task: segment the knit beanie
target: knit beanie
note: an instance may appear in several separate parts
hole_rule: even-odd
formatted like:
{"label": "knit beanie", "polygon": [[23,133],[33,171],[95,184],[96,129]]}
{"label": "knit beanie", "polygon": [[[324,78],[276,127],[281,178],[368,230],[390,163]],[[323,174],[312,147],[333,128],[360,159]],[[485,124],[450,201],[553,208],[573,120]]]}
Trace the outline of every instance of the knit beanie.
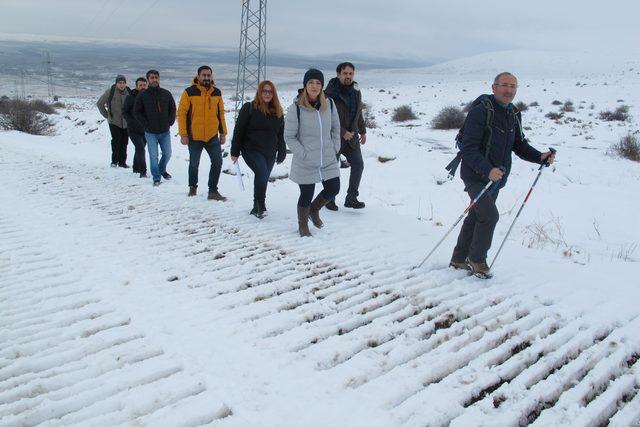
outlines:
{"label": "knit beanie", "polygon": [[306,85],[310,79],[316,79],[320,81],[322,86],[324,87],[324,76],[322,72],[320,70],[312,68],[307,71],[304,76],[303,81],[303,87],[306,87]]}
{"label": "knit beanie", "polygon": [[117,75],[115,79],[115,83],[117,83],[121,81],[127,82],[126,81],[126,80],[125,76],[124,76],[120,74],[118,75]]}

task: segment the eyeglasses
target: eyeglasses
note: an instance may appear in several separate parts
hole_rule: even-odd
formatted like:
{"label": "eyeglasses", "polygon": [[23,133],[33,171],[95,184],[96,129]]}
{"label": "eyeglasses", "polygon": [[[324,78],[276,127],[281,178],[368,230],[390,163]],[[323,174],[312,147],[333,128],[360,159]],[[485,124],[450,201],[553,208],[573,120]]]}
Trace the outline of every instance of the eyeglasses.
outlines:
{"label": "eyeglasses", "polygon": [[494,85],[498,87],[505,88],[515,89],[519,86],[516,84],[509,84],[503,83],[501,84],[496,84]]}
{"label": "eyeglasses", "polygon": [[262,92],[262,94],[273,94],[273,91],[268,89],[263,89]]}

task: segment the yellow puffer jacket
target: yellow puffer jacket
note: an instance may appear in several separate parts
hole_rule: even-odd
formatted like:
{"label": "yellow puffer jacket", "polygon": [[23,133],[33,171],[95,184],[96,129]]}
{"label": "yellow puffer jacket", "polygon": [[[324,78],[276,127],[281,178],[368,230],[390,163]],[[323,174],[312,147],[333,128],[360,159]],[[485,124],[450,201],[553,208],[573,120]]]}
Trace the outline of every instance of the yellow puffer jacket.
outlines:
{"label": "yellow puffer jacket", "polygon": [[192,140],[206,142],[218,134],[225,136],[227,131],[224,113],[224,106],[221,91],[212,84],[208,89],[201,85],[196,78],[193,78],[193,85],[184,90],[179,103],[178,114],[179,135],[183,136],[187,136]]}

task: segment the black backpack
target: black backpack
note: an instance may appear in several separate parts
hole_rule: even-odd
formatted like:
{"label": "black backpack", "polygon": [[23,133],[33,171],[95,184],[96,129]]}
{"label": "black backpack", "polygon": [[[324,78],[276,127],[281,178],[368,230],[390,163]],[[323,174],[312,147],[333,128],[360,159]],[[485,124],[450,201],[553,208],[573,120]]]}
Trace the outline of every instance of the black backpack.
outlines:
{"label": "black backpack", "polygon": [[[484,147],[484,151],[485,157],[488,157],[490,149],[494,111],[493,103],[488,95],[482,95],[475,100],[471,105],[471,109],[478,105],[482,105],[486,114],[485,125],[482,138],[482,144]],[[466,119],[455,138],[455,144],[459,151],[458,152],[455,157],[445,168],[449,173],[448,178],[453,179],[461,161],[461,152],[463,141],[464,130],[466,123]]]}

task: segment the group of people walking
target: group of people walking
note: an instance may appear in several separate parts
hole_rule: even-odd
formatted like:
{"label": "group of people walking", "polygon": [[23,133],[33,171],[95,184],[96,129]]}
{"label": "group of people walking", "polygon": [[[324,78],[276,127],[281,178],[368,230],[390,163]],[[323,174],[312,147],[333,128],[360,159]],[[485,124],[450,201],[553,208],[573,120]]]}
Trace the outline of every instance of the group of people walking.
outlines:
{"label": "group of people walking", "polygon": [[[323,72],[311,68],[303,76],[303,86],[285,114],[273,82],[267,80],[260,82],[253,100],[244,104],[238,113],[231,144],[230,155],[234,164],[241,156],[254,173],[253,207],[249,213],[263,219],[267,211],[265,200],[269,177],[275,164],[285,161],[288,147],[292,155],[289,178],[300,187],[297,205],[298,232],[301,237],[311,236],[309,219],[316,228],[324,227],[319,213],[323,207],[338,211],[335,199],[340,190],[340,155],[345,156],[351,169],[344,207],[363,209],[366,204],[358,199],[360,183],[364,168],[361,146],[366,143],[366,129],[363,117],[363,101],[358,85],[354,80],[355,66],[348,61],[337,65],[336,74],[326,85]],[[99,98],[98,105],[101,113],[108,121],[112,139],[112,167],[128,167],[126,160],[127,139],[131,138],[135,147],[133,170],[142,177],[147,177],[144,148],[146,143],[154,186],[172,177],[166,170],[171,155],[170,130],[177,113],[180,142],[189,148],[189,196],[197,195],[199,162],[204,149],[211,160],[208,182],[208,200],[226,201],[217,189],[222,165],[222,145],[226,143],[227,131],[222,93],[214,84],[212,68],[201,66],[190,86],[183,91],[177,110],[171,93],[159,86],[159,73],[154,69],[136,80],[136,88],[130,91],[123,76],[119,75],[114,85]],[[451,267],[489,275],[486,258],[499,215],[495,204],[499,189],[504,186],[511,167],[511,152],[528,161],[541,164],[554,162],[553,151],[542,153],[530,146],[524,136],[519,112],[511,103],[517,90],[517,79],[510,73],[501,73],[496,77],[492,86],[493,95],[487,95],[470,110],[461,134],[461,176],[465,184],[465,190],[473,200],[487,183],[494,182],[497,190],[483,196],[474,206],[465,220],[450,262]],[[322,184],[322,189],[315,195],[315,184]],[[158,162],[159,150],[163,156]]]}
{"label": "group of people walking", "polygon": [[[334,199],[340,190],[339,156],[344,154],[351,167],[351,176],[345,206],[356,209],[364,208],[365,204],[357,199],[360,182],[364,167],[360,146],[366,142],[366,129],[364,125],[361,94],[354,80],[355,67],[352,63],[346,62],[337,66],[337,75],[324,90],[324,74],[316,69],[307,70],[303,79],[303,87],[285,115],[274,82],[261,81],[253,100],[244,104],[238,113],[229,155],[235,164],[241,156],[254,173],[254,199],[251,214],[263,219],[267,212],[265,199],[269,177],[275,163],[281,164],[285,160],[288,146],[292,154],[290,179],[299,185],[298,216],[300,236],[312,236],[308,226],[308,217],[316,227],[323,227],[318,211],[325,206],[337,211]],[[133,171],[146,178],[145,145],[149,153],[150,170],[154,186],[160,185],[162,179],[172,179],[166,168],[171,157],[171,138],[169,130],[177,118],[181,144],[189,146],[189,196],[197,195],[199,166],[202,150],[206,151],[211,161],[208,179],[208,200],[226,201],[217,188],[222,167],[222,145],[226,143],[227,131],[222,94],[213,82],[213,70],[207,65],[199,67],[191,85],[183,91],[177,109],[171,93],[159,86],[160,73],[153,69],[137,79],[135,90],[128,89],[125,76],[117,75],[115,84],[98,99],[98,109],[108,122],[112,140],[112,167],[127,168],[127,144],[130,137],[135,147]],[[323,190],[314,198],[315,183],[322,183]]]}

